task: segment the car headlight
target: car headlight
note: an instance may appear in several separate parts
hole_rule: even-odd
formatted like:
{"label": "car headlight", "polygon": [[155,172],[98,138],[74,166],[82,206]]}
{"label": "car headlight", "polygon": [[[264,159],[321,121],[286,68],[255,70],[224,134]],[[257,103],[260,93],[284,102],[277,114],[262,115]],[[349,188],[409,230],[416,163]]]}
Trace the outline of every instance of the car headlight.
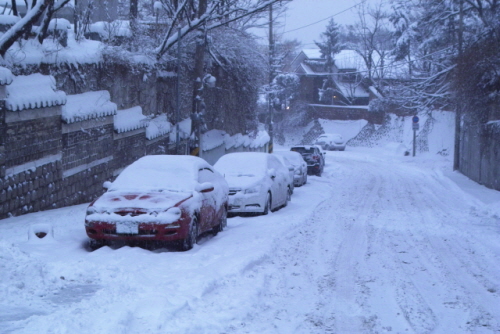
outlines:
{"label": "car headlight", "polygon": [[260,190],[260,186],[256,186],[254,187],[250,187],[252,188],[245,189],[244,193],[247,194],[258,193]]}
{"label": "car headlight", "polygon": [[294,173],[296,175],[300,175],[301,174],[301,170],[300,169],[296,169]]}
{"label": "car headlight", "polygon": [[97,212],[96,208],[92,206],[91,206],[87,208],[86,213],[88,215],[89,215],[93,214]]}

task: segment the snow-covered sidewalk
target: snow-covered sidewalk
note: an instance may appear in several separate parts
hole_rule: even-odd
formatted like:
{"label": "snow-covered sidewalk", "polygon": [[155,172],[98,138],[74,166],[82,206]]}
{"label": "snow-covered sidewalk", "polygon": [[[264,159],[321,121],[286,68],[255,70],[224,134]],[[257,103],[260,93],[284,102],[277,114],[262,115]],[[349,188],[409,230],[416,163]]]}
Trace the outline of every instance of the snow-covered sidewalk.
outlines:
{"label": "snow-covered sidewalk", "polygon": [[[449,158],[431,156],[403,157],[385,149],[348,148],[346,152],[328,152],[323,177],[309,177],[307,185],[296,189],[288,207],[262,217],[235,217],[228,220],[228,229],[214,237],[205,237],[192,251],[182,252],[124,247],[117,249],[106,247],[90,253],[84,246],[86,239],[83,223],[86,205],[82,205],[0,220],[0,333],[301,333],[494,333],[500,330],[500,192],[484,188],[451,171]],[[53,228],[53,238],[27,238],[31,226],[45,223]]]}

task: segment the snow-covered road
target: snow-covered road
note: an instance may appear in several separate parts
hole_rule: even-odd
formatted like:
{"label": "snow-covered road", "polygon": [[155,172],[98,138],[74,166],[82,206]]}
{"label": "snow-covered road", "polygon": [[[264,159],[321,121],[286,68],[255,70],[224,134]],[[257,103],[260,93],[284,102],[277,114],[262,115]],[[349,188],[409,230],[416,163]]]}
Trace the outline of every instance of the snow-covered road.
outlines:
{"label": "snow-covered road", "polygon": [[[0,333],[284,333],[500,333],[500,193],[480,186],[451,171],[449,158],[396,156],[393,152],[380,149],[356,148],[341,152],[328,152],[323,177],[310,177],[307,185],[297,188],[288,207],[263,217],[236,217],[229,219],[227,230],[214,237],[206,237],[192,250],[185,253],[165,250],[152,251],[127,247],[113,249],[105,247],[91,253],[82,246],[86,240],[83,224],[85,205],[0,220]],[[28,239],[29,226],[45,223],[54,227],[54,238]]]}

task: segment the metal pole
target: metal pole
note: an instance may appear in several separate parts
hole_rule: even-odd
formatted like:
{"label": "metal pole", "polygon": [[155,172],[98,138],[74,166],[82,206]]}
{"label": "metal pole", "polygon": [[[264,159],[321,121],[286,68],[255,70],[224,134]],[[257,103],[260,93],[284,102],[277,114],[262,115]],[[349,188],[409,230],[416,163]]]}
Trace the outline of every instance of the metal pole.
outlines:
{"label": "metal pole", "polygon": [[413,129],[413,157],[415,157],[416,151],[416,129]]}
{"label": "metal pole", "polygon": [[181,55],[181,29],[179,26],[178,31],[178,44],[177,71],[176,94],[176,109],[175,114],[176,132],[176,136],[175,155],[179,154],[179,133],[180,99],[180,77]]}

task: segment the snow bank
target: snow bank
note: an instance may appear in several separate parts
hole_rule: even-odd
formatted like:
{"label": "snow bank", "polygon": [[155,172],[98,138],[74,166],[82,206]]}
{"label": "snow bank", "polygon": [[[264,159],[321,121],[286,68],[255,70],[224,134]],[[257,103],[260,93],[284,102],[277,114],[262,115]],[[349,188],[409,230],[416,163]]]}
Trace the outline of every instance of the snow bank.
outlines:
{"label": "snow bank", "polygon": [[66,103],[66,94],[62,91],[56,91],[56,83],[54,77],[40,74],[34,74],[27,76],[16,76],[10,85],[6,87],[6,93],[7,97],[5,103],[7,109],[13,111],[18,111],[26,109],[38,108],[62,105]]}
{"label": "snow bank", "polygon": [[114,126],[115,130],[119,133],[135,130],[141,128],[147,127],[147,117],[142,114],[142,109],[139,105],[128,109],[118,110],[117,111],[114,117]]}
{"label": "snow bank", "polygon": [[67,103],[62,109],[62,118],[64,122],[69,123],[100,117],[111,115],[116,115],[117,108],[116,104],[110,101],[110,95],[108,91],[103,90],[101,91],[89,92],[67,96]]}
{"label": "snow bank", "polygon": [[158,137],[163,135],[169,133],[172,127],[171,123],[168,120],[166,114],[162,114],[152,119],[149,123],[146,129],[146,139],[151,140]]}

